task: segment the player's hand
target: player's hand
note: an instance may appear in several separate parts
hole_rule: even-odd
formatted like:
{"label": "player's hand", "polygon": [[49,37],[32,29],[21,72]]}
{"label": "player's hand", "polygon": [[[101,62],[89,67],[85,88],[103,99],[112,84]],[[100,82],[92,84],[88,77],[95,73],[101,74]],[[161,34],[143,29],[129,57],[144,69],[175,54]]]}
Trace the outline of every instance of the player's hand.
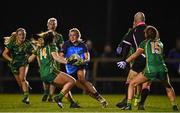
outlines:
{"label": "player's hand", "polygon": [[77,63],[77,59],[72,59],[68,58],[67,60],[67,64],[71,64],[71,65],[75,63],[76,61]]}
{"label": "player's hand", "polygon": [[15,59],[11,59],[8,64],[10,66],[14,65],[17,61]]}
{"label": "player's hand", "polygon": [[123,69],[125,69],[128,63],[125,61],[121,61],[117,62],[117,64],[118,68]]}

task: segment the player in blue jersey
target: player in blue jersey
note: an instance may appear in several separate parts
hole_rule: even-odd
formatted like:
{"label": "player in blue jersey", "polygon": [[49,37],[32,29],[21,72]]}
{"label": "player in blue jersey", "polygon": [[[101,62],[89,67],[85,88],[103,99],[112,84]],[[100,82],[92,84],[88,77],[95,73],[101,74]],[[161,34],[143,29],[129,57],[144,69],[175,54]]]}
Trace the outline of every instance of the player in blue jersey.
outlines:
{"label": "player in blue jersey", "polygon": [[61,51],[61,55],[65,57],[68,61],[73,55],[79,56],[79,60],[76,62],[72,64],[72,63],[66,65],[66,69],[67,73],[73,77],[77,80],[76,85],[78,87],[82,89],[89,95],[100,102],[104,108],[105,107],[108,105],[108,104],[106,100],[100,95],[92,84],[93,83],[91,83],[85,79],[86,69],[87,64],[90,60],[90,56],[88,50],[86,46],[82,40],[81,38],[81,34],[79,30],[76,28],[74,28],[69,31],[69,40],[65,42],[63,46]]}

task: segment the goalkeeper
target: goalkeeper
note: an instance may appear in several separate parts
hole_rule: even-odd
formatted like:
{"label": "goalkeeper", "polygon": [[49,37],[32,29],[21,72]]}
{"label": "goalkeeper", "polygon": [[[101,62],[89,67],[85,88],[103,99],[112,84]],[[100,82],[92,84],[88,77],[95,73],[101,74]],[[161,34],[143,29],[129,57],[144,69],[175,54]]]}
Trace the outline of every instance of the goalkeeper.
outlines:
{"label": "goalkeeper", "polygon": [[83,42],[80,37],[81,37],[81,33],[80,32],[77,28],[74,28],[69,31],[69,40],[65,42],[62,48],[61,52],[61,56],[65,57],[69,63],[66,65],[66,69],[67,73],[73,77],[77,80],[76,85],[78,87],[82,89],[90,96],[98,101],[102,104],[102,107],[106,107],[108,104],[106,100],[99,94],[95,88],[90,82],[85,79],[86,69],[87,64],[90,60],[90,56],[88,51],[87,48]]}

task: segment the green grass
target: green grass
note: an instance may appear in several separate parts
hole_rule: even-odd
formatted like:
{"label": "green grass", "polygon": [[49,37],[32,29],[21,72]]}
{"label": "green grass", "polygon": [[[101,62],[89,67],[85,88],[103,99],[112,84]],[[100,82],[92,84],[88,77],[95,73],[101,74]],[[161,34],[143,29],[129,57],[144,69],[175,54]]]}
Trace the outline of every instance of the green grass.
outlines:
{"label": "green grass", "polygon": [[[0,94],[0,112],[124,112],[115,106],[116,103],[122,98],[123,98],[123,95],[103,95],[107,100],[109,102],[109,106],[106,108],[101,108],[101,105],[95,100],[83,94],[79,95],[74,95],[74,97],[79,103],[82,108],[77,109],[73,109],[69,108],[69,104],[66,99],[63,100],[64,106],[64,108],[60,109],[56,104],[56,103],[41,102],[41,96],[43,95],[30,95],[30,100],[31,104],[29,105],[25,105],[21,102],[22,96],[23,95],[17,94]],[[172,111],[171,105],[170,105],[169,101],[166,96],[151,96],[153,95],[149,96],[146,102],[145,108],[146,110],[144,111],[152,112],[150,111],[157,112],[168,112]],[[177,101],[180,106],[180,97],[177,97]],[[134,106],[132,111],[137,111],[137,108],[135,107]]]}

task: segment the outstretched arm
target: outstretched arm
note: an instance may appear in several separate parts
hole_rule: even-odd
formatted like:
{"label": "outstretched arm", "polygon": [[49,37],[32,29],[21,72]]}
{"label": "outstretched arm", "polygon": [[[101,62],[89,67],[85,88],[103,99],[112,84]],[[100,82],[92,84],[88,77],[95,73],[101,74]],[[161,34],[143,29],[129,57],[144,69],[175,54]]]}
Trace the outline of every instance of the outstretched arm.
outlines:
{"label": "outstretched arm", "polygon": [[67,60],[63,57],[58,54],[58,52],[52,52],[51,54],[54,60],[55,60],[60,63],[67,64]]}
{"label": "outstretched arm", "polygon": [[117,64],[118,67],[122,69],[125,69],[127,64],[134,60],[145,51],[143,50],[145,49],[139,48],[138,47],[137,51],[125,60],[119,61]]}
{"label": "outstretched arm", "polygon": [[137,51],[130,56],[126,59],[126,62],[129,63],[134,60],[144,52],[144,49],[140,48],[138,48]]}

